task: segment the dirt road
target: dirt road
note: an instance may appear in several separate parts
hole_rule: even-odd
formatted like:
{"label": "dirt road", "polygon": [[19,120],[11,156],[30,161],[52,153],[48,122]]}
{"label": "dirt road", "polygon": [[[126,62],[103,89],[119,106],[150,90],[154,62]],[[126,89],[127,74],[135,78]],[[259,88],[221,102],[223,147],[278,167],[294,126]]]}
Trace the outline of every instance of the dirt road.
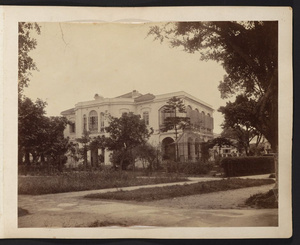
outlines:
{"label": "dirt road", "polygon": [[65,193],[35,196],[23,195],[19,195],[19,207],[29,211],[29,215],[19,217],[18,222],[18,227],[84,227],[107,226],[150,226],[173,227],[227,227],[278,226],[278,209],[254,209],[244,206],[244,201],[251,195],[261,192],[266,192],[274,185],[266,185],[264,186],[247,188],[235,190],[183,197],[143,203],[97,200],[91,200],[83,197],[89,192]]}

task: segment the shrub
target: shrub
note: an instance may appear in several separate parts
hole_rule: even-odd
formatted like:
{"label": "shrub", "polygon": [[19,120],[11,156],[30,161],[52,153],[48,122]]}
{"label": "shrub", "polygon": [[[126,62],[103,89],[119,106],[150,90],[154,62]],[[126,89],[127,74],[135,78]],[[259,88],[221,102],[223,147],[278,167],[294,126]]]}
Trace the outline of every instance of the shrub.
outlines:
{"label": "shrub", "polygon": [[185,174],[191,175],[196,174],[194,175],[208,174],[212,169],[213,165],[208,163],[181,163],[180,167],[184,168],[182,172]]}
{"label": "shrub", "polygon": [[29,214],[29,211],[20,207],[18,207],[18,217],[24,216]]}
{"label": "shrub", "polygon": [[253,207],[260,208],[278,208],[278,203],[277,199],[273,190],[271,190],[266,193],[260,193],[253,195],[246,200],[245,204]]}
{"label": "shrub", "polygon": [[274,157],[260,156],[258,157],[229,157],[222,159],[221,164],[224,169],[225,173],[227,177],[240,176],[251,175],[260,174],[273,173],[275,170],[274,161]]}

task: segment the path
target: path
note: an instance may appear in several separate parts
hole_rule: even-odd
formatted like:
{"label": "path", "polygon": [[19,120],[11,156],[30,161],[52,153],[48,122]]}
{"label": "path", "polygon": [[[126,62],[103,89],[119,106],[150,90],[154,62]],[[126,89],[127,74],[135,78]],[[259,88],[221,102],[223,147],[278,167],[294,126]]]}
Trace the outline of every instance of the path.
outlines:
{"label": "path", "polygon": [[[246,198],[253,194],[266,191],[270,189],[273,185],[266,185],[264,186],[247,188],[222,192],[199,195],[163,200],[152,202],[139,203],[118,201],[94,200],[83,198],[88,194],[117,190],[115,188],[111,189],[64,193],[34,196],[28,195],[19,195],[19,207],[28,210],[30,214],[19,218],[18,223],[19,227],[75,227],[98,226],[131,226],[135,225],[152,226],[183,227],[254,226],[276,226],[278,222],[277,209],[242,209],[241,206]],[[194,178],[191,182],[216,180],[216,178]],[[146,186],[132,187],[121,188],[124,190],[128,190],[140,188],[146,188]],[[158,186],[173,185],[179,183],[171,183],[169,184],[161,184]],[[224,208],[235,208],[233,209],[222,209]]]}

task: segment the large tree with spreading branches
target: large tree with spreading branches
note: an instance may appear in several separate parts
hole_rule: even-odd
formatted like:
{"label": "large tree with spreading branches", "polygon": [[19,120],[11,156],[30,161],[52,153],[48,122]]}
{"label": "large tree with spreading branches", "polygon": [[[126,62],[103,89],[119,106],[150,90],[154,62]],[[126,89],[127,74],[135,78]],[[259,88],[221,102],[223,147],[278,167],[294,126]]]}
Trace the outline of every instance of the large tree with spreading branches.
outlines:
{"label": "large tree with spreading branches", "polygon": [[[169,42],[172,47],[183,47],[184,51],[191,53],[199,52],[199,55],[202,60],[212,60],[216,61],[223,66],[227,74],[220,83],[219,88],[222,98],[228,98],[235,95],[242,95],[254,104],[251,110],[252,119],[250,120],[252,126],[265,136],[270,143],[274,152],[277,151],[278,143],[278,23],[275,21],[249,21],[245,22],[227,21],[225,22],[218,21],[214,22],[181,22],[152,26],[148,35],[153,35],[156,40]],[[236,120],[243,120],[243,114],[242,116]]]}

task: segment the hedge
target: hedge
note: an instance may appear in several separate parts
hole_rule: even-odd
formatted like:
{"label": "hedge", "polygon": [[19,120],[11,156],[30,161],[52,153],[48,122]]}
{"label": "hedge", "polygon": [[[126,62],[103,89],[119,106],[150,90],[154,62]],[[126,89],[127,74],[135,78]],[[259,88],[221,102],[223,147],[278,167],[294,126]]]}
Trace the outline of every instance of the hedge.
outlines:
{"label": "hedge", "polygon": [[197,163],[184,162],[180,162],[168,161],[164,166],[167,172],[170,173],[174,172],[181,173],[189,175],[198,175],[207,174],[212,170],[213,166],[212,164],[196,162]]}
{"label": "hedge", "polygon": [[273,173],[275,172],[274,159],[272,156],[261,156],[257,157],[228,157],[221,160],[221,165],[224,169],[224,171],[227,177],[241,176],[250,175],[262,174]]}

